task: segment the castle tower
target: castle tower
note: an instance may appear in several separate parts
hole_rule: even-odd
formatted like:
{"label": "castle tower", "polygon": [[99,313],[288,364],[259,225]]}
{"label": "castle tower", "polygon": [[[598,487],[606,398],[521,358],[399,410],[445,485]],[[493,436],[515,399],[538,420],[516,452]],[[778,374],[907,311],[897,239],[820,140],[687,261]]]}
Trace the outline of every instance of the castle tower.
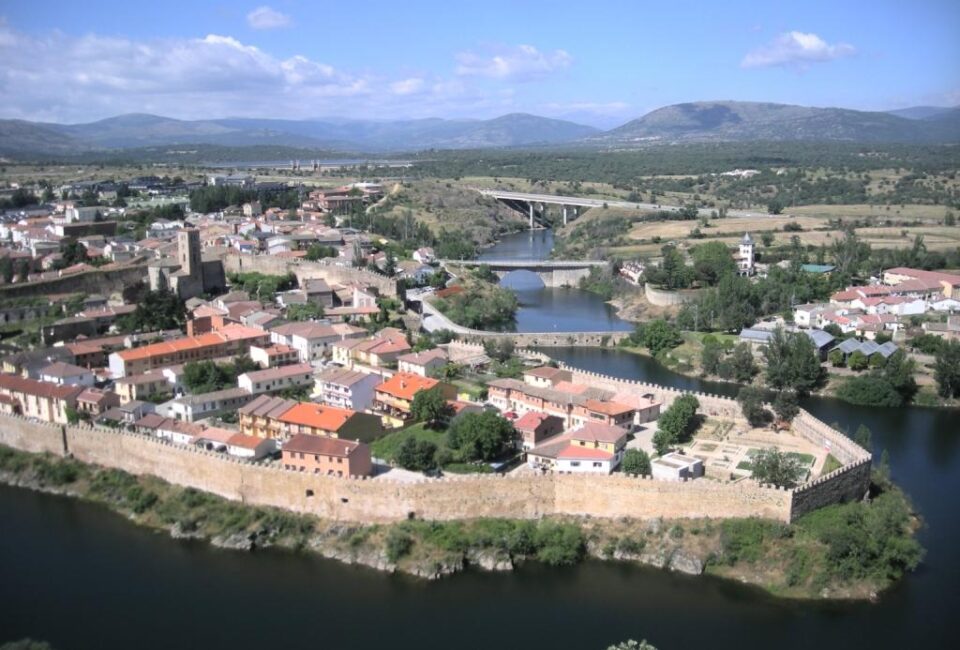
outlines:
{"label": "castle tower", "polygon": [[178,232],[178,254],[181,268],[185,274],[194,279],[199,279],[202,273],[201,258],[201,250],[199,238],[199,231],[196,229],[183,229]]}
{"label": "castle tower", "polygon": [[739,245],[739,272],[748,274],[752,273],[754,265],[754,243],[749,233],[746,232]]}

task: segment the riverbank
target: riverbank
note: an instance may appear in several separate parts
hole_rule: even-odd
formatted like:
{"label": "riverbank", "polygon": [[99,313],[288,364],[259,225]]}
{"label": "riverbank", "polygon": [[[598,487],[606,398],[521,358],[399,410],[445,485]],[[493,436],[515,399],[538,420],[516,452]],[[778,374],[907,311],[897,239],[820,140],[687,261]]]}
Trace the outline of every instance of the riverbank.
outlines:
{"label": "riverbank", "polygon": [[[871,599],[917,565],[922,552],[913,537],[918,523],[902,493],[887,481],[876,481],[872,504],[853,503],[823,508],[789,525],[760,519],[692,520],[607,520],[569,517],[544,519],[538,522],[495,519],[443,522],[412,520],[390,525],[354,525],[231,501],[197,490],[177,486],[150,476],[136,476],[46,454],[30,454],[0,446],[0,483],[99,503],[136,524],[167,532],[172,538],[202,540],[221,548],[251,551],[273,547],[317,554],[328,559],[433,580],[471,568],[487,571],[508,571],[527,561],[557,566],[577,563],[587,558],[624,561],[695,575],[706,573],[757,586],[776,596],[792,598]],[[877,551],[865,557],[862,547]]]}

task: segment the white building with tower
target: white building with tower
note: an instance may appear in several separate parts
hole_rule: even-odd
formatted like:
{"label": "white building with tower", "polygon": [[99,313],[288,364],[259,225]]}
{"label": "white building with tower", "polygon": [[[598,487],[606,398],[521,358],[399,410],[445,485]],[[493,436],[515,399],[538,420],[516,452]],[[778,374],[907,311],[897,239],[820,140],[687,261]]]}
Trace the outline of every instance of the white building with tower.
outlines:
{"label": "white building with tower", "polygon": [[749,233],[745,233],[739,245],[738,266],[738,272],[742,275],[752,275],[755,270],[755,245]]}

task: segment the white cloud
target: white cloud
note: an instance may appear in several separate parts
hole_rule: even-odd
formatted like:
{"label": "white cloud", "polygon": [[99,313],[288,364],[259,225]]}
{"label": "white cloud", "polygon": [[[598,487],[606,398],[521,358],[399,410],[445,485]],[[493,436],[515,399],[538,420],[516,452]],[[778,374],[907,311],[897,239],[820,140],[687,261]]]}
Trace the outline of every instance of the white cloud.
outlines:
{"label": "white cloud", "polygon": [[422,78],[409,78],[390,83],[390,90],[396,95],[410,95],[418,92],[424,87],[425,83]]}
{"label": "white cloud", "polygon": [[227,115],[317,115],[320,111],[337,112],[341,103],[369,97],[374,93],[375,79],[343,72],[329,65],[300,56],[281,59],[229,36],[211,34],[202,38],[141,41],[93,35],[74,37],[56,31],[42,38],[21,34],[0,23],[0,95],[6,98],[4,113],[27,119],[47,119],[74,121],[128,112],[153,112],[182,117],[221,117]]}
{"label": "white cloud", "polygon": [[834,60],[854,54],[856,49],[851,45],[846,43],[829,44],[816,34],[797,31],[789,31],[781,34],[771,42],[759,47],[748,53],[741,62],[741,67],[748,68],[779,66],[795,66],[804,67],[810,63]]}
{"label": "white cloud", "polygon": [[570,66],[573,60],[570,54],[560,48],[551,52],[541,52],[534,46],[522,44],[514,47],[499,47],[494,51],[483,55],[469,51],[457,53],[457,74],[463,76],[476,76],[500,79],[526,80],[547,75],[564,69]]}
{"label": "white cloud", "polygon": [[260,6],[247,14],[247,21],[250,27],[262,30],[273,29],[290,26],[291,21],[289,16],[275,10],[268,6]]}

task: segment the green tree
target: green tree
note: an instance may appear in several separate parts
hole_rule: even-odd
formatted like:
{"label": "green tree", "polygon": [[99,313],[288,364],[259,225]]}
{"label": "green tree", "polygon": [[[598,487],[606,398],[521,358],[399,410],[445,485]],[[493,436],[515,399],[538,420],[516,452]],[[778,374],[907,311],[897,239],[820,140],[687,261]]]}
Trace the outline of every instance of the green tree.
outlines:
{"label": "green tree", "polygon": [[14,276],[14,264],[12,259],[9,256],[0,257],[0,275],[5,283],[10,283]]}
{"label": "green tree", "polygon": [[699,419],[696,412],[699,407],[699,402],[693,395],[685,394],[676,399],[666,411],[660,415],[657,422],[658,430],[653,439],[654,445],[659,455],[663,455],[669,448],[678,443],[687,441],[699,424]]}
{"label": "green tree", "polygon": [[338,257],[338,252],[336,248],[319,244],[313,244],[307,249],[306,259],[310,261],[317,261],[326,258],[334,258]]}
{"label": "green tree", "polygon": [[649,476],[651,472],[650,458],[645,451],[638,449],[628,449],[625,454],[621,464],[621,468],[624,473],[636,475]]}
{"label": "green tree", "polygon": [[758,452],[752,459],[752,475],[754,479],[763,484],[784,488],[795,488],[804,474],[804,470],[796,459],[773,448],[769,448]]}
{"label": "green tree", "polygon": [[713,241],[695,246],[692,254],[694,270],[699,281],[710,286],[715,286],[723,275],[736,273],[736,266],[728,248],[723,242]]}
{"label": "green tree", "polygon": [[774,241],[774,234],[768,231],[765,231],[760,234],[762,244],[766,249],[773,245]]}
{"label": "green tree", "polygon": [[777,390],[792,389],[800,395],[807,394],[822,383],[824,373],[821,367],[816,347],[808,336],[800,332],[787,332],[779,327],[774,330],[769,341],[763,347],[763,355],[767,364],[765,379],[768,386]]}
{"label": "green tree", "polygon": [[70,240],[61,247],[61,260],[64,268],[80,263],[85,262],[89,259],[86,247],[77,240]]}
{"label": "green tree", "polygon": [[773,404],[773,408],[775,413],[780,420],[790,422],[799,412],[799,408],[798,399],[796,393],[788,390],[778,392]]}
{"label": "green tree", "polygon": [[425,422],[429,426],[434,427],[441,421],[450,415],[451,408],[445,399],[439,385],[426,390],[421,390],[416,393],[411,404],[411,415],[417,420]]}
{"label": "green tree", "polygon": [[743,415],[752,426],[757,427],[766,425],[770,419],[770,413],[764,408],[765,394],[761,389],[751,386],[744,386],[739,391],[737,397],[737,401],[740,405]]}
{"label": "green tree", "polygon": [[512,338],[508,337],[504,337],[499,339],[486,339],[484,342],[484,350],[488,357],[498,362],[503,363],[509,360],[513,357],[515,350],[515,344]]}
{"label": "green tree", "polygon": [[856,430],[852,438],[857,444],[865,449],[870,450],[872,447],[872,433],[870,429],[863,424],[860,424]]}
{"label": "green tree", "polygon": [[858,371],[865,370],[869,364],[869,359],[862,351],[856,350],[848,357],[848,366],[851,370]]}
{"label": "green tree", "polygon": [[829,361],[833,367],[844,367],[844,355],[842,351],[838,349],[834,349],[829,353],[828,358]]}
{"label": "green tree", "polygon": [[297,321],[301,321],[314,320],[323,318],[325,312],[322,306],[316,303],[310,302],[303,304],[295,304],[287,307],[286,316],[288,320]]}
{"label": "green tree", "polygon": [[944,341],[935,355],[934,370],[934,377],[937,384],[938,393],[941,397],[948,398],[960,397],[960,340]]}
{"label": "green tree", "polygon": [[638,325],[635,334],[641,344],[649,350],[652,354],[656,355],[663,351],[676,347],[682,343],[682,338],[677,327],[662,319],[656,320]]}
{"label": "green tree", "polygon": [[755,361],[751,346],[747,343],[739,343],[734,349],[730,359],[730,367],[733,379],[740,383],[749,383],[759,371],[759,369]]}
{"label": "green tree", "polygon": [[404,469],[415,471],[424,471],[432,469],[436,467],[437,446],[432,442],[424,440],[418,440],[412,437],[408,437],[402,442],[397,451],[396,458],[397,464]]}
{"label": "green tree", "polygon": [[121,331],[130,332],[146,332],[160,330],[181,329],[186,321],[186,311],[184,303],[174,293],[162,290],[145,292],[138,303],[135,311],[118,320],[118,327]]}
{"label": "green tree", "polygon": [[784,208],[783,202],[776,198],[768,202],[767,207],[768,213],[772,215],[777,215],[781,214]]}
{"label": "green tree", "polygon": [[705,337],[703,347],[701,353],[701,367],[704,373],[708,375],[717,375],[719,366],[723,356],[723,350],[715,338],[708,342]]}
{"label": "green tree", "polygon": [[458,450],[463,460],[495,460],[507,450],[512,447],[517,434],[512,424],[504,418],[491,411],[484,411],[479,413],[467,413],[454,420],[447,433],[448,446],[452,449]]}

